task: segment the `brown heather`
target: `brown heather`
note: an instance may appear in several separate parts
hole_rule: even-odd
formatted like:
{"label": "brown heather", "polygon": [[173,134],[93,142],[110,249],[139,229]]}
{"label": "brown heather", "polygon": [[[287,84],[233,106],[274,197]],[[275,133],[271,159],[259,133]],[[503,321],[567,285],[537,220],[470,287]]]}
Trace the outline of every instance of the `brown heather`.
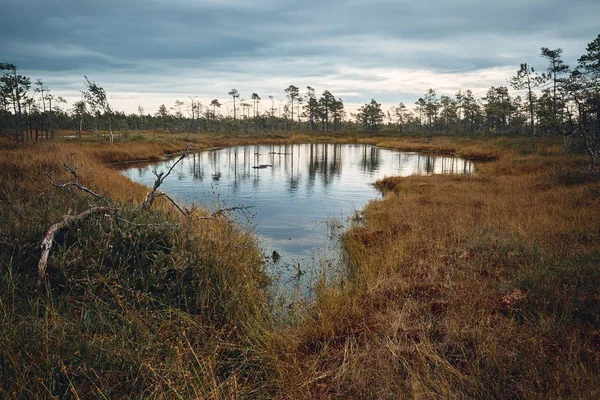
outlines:
{"label": "brown heather", "polygon": [[[564,150],[561,141],[539,140],[537,152],[530,152],[528,142],[514,139],[419,138],[293,135],[254,137],[195,136],[197,148],[259,143],[306,142],[316,140],[369,143],[405,150],[450,153],[478,160],[476,176],[390,177],[377,183],[385,196],[365,207],[366,222],[344,235],[349,277],[335,285],[320,285],[315,302],[299,306],[293,322],[287,324],[274,320],[267,302],[260,253],[253,238],[222,218],[175,225],[181,219],[164,204],[144,214],[137,206],[148,190],[127,180],[107,164],[134,159],[154,159],[185,148],[187,138],[148,133],[111,145],[92,138],[70,142],[63,139],[30,146],[2,145],[0,152],[0,280],[0,397],[9,398],[330,398],[600,398],[600,178],[585,172],[587,164],[584,157]],[[94,218],[64,233],[51,253],[48,284],[39,290],[34,283],[42,233],[68,211],[79,212],[95,202],[84,194],[51,189],[44,172],[55,172],[58,179],[68,179],[60,167],[64,161],[85,166],[80,170],[83,183],[119,201],[123,219],[143,226],[124,223],[107,216]]]}

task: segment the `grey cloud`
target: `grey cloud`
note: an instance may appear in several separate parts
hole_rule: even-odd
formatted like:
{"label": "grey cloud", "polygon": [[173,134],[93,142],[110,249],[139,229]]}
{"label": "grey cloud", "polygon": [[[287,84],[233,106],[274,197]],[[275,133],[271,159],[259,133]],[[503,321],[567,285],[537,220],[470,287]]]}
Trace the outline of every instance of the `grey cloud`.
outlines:
{"label": "grey cloud", "polygon": [[[377,40],[428,41],[450,42],[463,36],[476,37],[479,33],[518,36],[551,29],[559,32],[572,25],[587,26],[595,22],[594,12],[600,7],[592,1],[575,1],[570,3],[566,14],[558,1],[510,1],[491,5],[486,2],[460,1],[419,2],[375,1],[362,2],[322,1],[268,3],[254,2],[255,7],[244,6],[243,2],[203,2],[181,1],[174,2],[120,1],[109,0],[99,3],[67,1],[56,2],[10,2],[6,13],[0,19],[3,27],[3,40],[10,41],[17,39],[36,42],[79,46],[128,61],[162,59],[210,61],[220,58],[255,54],[269,56],[319,56],[344,55],[350,58],[355,52],[351,44],[343,40],[348,35],[369,35]],[[422,57],[414,61],[426,67],[437,66],[424,64],[431,57]],[[311,45],[316,40],[325,40],[330,44],[326,47]],[[410,61],[413,55],[403,54],[404,59]],[[480,45],[485,51],[485,42]]]}
{"label": "grey cloud", "polygon": [[[221,86],[215,79],[227,79],[226,86],[249,86],[260,83],[264,92],[277,90],[273,84],[283,82],[310,84],[311,78],[322,82],[329,78],[359,86],[363,82],[382,82],[386,79],[370,72],[378,68],[414,69],[455,74],[514,65],[524,62],[539,62],[539,47],[564,47],[567,62],[573,62],[598,33],[597,18],[600,13],[600,3],[596,0],[574,0],[567,3],[556,0],[506,0],[500,3],[470,0],[403,1],[393,0],[348,1],[336,0],[308,0],[301,2],[289,0],[248,1],[236,0],[182,0],[168,1],[146,0],[105,0],[101,2],[74,0],[5,0],[0,18],[0,45],[4,61],[16,63],[21,69],[52,78],[66,88],[67,77],[87,74],[105,79],[116,88],[161,93],[178,89],[186,92]],[[379,96],[386,102],[387,92],[368,93],[349,86],[346,92],[362,94],[355,97],[358,102]],[[354,67],[354,72],[341,72],[344,67]],[[190,88],[197,82],[198,89]]]}

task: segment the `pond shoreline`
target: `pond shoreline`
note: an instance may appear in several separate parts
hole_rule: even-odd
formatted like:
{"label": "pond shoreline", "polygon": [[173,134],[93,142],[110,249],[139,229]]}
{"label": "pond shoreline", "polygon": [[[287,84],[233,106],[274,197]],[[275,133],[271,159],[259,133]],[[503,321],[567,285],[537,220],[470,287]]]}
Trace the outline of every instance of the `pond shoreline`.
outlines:
{"label": "pond shoreline", "polygon": [[[214,203],[215,197],[224,203],[216,207],[224,208],[252,204],[252,228],[261,240],[261,246],[266,255],[275,252],[282,255],[282,261],[276,265],[268,264],[268,271],[277,283],[276,290],[281,283],[293,281],[295,286],[300,286],[300,298],[318,279],[309,273],[301,279],[292,279],[300,268],[305,272],[319,269],[319,264],[325,259],[334,264],[338,264],[338,243],[329,243],[325,222],[335,218],[345,219],[357,210],[361,210],[369,201],[379,199],[381,194],[373,185],[379,180],[391,176],[405,176],[415,174],[471,174],[474,169],[472,162],[454,156],[428,155],[380,147],[370,144],[348,144],[321,141],[309,143],[245,145],[223,148],[213,147],[190,153],[177,167],[177,177],[165,180],[161,189],[185,205],[200,204],[204,206]],[[121,173],[136,182],[151,186],[156,178],[152,171],[169,169],[169,162],[164,160],[121,168]],[[289,271],[288,265],[296,266]]]}
{"label": "pond shoreline", "polygon": [[[226,145],[195,149],[186,152],[192,154],[205,151],[211,151],[247,145],[280,145],[303,144],[319,143],[320,144],[367,144],[384,149],[418,153],[424,155],[443,155],[456,157],[475,162],[489,162],[497,160],[500,156],[498,150],[474,151],[462,151],[442,145],[429,144],[425,145],[419,144],[401,145],[402,141],[401,138],[391,144],[387,141],[375,140],[368,140],[360,142],[349,140],[350,141],[325,140],[299,141],[290,141],[273,142],[269,141],[248,143],[248,141],[243,140],[237,143]],[[177,156],[183,154],[183,150],[171,153],[165,153],[157,157],[138,159],[137,158],[121,161],[107,161],[106,165],[110,167],[139,163],[162,161],[168,160]],[[386,139],[386,137],[381,137],[377,139]]]}

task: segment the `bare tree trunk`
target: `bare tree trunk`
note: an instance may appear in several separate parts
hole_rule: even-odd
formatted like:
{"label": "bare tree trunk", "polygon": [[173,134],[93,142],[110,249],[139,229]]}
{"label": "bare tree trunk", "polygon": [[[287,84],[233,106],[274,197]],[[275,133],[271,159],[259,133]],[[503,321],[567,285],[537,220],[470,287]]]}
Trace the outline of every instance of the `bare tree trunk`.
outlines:
{"label": "bare tree trunk", "polygon": [[529,99],[530,117],[530,122],[531,126],[530,136],[531,144],[534,151],[536,149],[535,136],[534,114],[534,110],[533,97],[531,85],[529,81],[529,75],[528,77],[528,95]]}
{"label": "bare tree trunk", "polygon": [[50,97],[49,102],[49,114],[48,123],[50,131],[51,137],[53,140],[54,138],[54,128],[52,123],[53,121],[53,119],[52,102]]}
{"label": "bare tree trunk", "polygon": [[291,98],[291,129],[293,132],[294,118],[294,100],[293,102],[294,98],[292,96]]}
{"label": "bare tree trunk", "polygon": [[19,143],[20,133],[19,134],[20,124],[20,120],[19,116],[15,111],[15,140],[18,144]]}
{"label": "bare tree trunk", "polygon": [[586,151],[589,158],[590,162],[588,169],[591,172],[595,170],[595,165],[596,157],[598,153],[600,144],[598,144],[600,137],[592,134],[587,130],[586,126],[585,111],[584,106],[580,102],[576,100],[578,108],[579,114],[578,122],[581,133],[583,138]]}
{"label": "bare tree trunk", "polygon": [[110,139],[110,143],[113,143],[114,141],[114,135],[112,129],[112,122],[110,114],[109,113],[108,120],[109,131]]}

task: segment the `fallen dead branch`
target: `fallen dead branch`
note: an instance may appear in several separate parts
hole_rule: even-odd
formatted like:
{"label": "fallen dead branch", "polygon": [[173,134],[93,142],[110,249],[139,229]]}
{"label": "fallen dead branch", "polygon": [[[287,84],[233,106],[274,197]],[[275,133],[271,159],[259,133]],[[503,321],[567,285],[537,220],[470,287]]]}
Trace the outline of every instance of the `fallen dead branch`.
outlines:
{"label": "fallen dead branch", "polygon": [[62,221],[54,224],[49,228],[42,242],[41,247],[42,251],[40,260],[38,264],[38,284],[40,284],[45,277],[47,266],[48,257],[56,234],[61,231],[66,229],[79,222],[84,220],[90,216],[95,214],[108,213],[114,213],[118,211],[117,209],[109,206],[103,206],[101,207],[93,207],[77,215],[65,215]]}
{"label": "fallen dead branch", "polygon": [[[190,215],[190,211],[186,208],[177,203],[174,199],[165,193],[159,190],[155,190],[153,194],[152,195],[153,198],[149,205],[151,205],[156,198],[160,197],[164,197],[170,201],[173,205],[175,207],[185,216],[187,217]],[[145,208],[149,208],[150,206],[146,206],[148,207],[143,207]],[[149,194],[146,198],[148,199]]]}
{"label": "fallen dead branch", "polygon": [[64,167],[73,177],[73,181],[60,184],[56,183],[53,174],[46,173],[50,180],[52,186],[58,189],[64,189],[68,187],[74,187],[104,202],[107,206],[96,206],[84,211],[77,215],[71,215],[70,212],[64,216],[62,221],[56,223],[50,226],[44,237],[40,246],[42,250],[40,260],[38,264],[38,285],[41,284],[46,275],[47,264],[50,251],[56,234],[61,231],[66,229],[77,223],[86,219],[92,215],[102,213],[108,213],[113,214],[119,212],[118,208],[114,207],[108,198],[90,189],[79,182],[79,178],[77,172],[82,166],[73,167],[69,166],[67,162],[64,162]]}
{"label": "fallen dead branch", "polygon": [[227,212],[236,211],[246,211],[251,207],[249,206],[233,206],[235,207],[231,207],[219,209],[211,213],[207,216],[200,216],[192,217],[191,220],[193,221],[204,220],[213,219],[216,217],[221,216]]}
{"label": "fallen dead branch", "polygon": [[[95,214],[119,214],[119,208],[113,205],[110,199],[92,190],[79,182],[77,170],[83,166],[71,167],[66,161],[63,166],[72,176],[74,180],[60,184],[55,181],[53,175],[49,173],[46,174],[50,179],[52,186],[58,189],[65,189],[69,187],[74,187],[105,203],[107,206],[96,206],[84,211],[77,215],[71,215],[70,211],[62,220],[50,226],[43,239],[41,245],[41,256],[38,265],[38,285],[45,279],[49,255],[51,249],[56,235],[60,231],[65,230]],[[171,173],[177,164],[185,158],[192,144],[190,143],[175,162],[171,166],[166,172],[162,171],[160,172],[154,171],[156,178],[152,189],[146,197],[141,207],[144,210],[149,209],[157,198],[164,197],[185,217],[193,221],[207,219],[213,219],[230,211],[245,210],[249,207],[239,206],[220,209],[206,216],[199,216],[193,217],[193,209],[189,210],[178,203],[171,197],[159,189],[163,182]],[[153,224],[139,224],[128,221],[122,217],[117,217],[118,220],[137,226],[149,226]]]}
{"label": "fallen dead branch", "polygon": [[68,182],[61,184],[57,184],[54,180],[53,174],[47,173],[46,174],[50,179],[52,186],[59,189],[64,189],[68,187],[73,186],[103,201],[107,205],[111,204],[110,200],[104,196],[93,191],[80,183],[78,177],[76,170],[82,167],[82,165],[73,168],[68,165],[67,162],[64,162],[64,166],[69,173],[74,177],[74,181]]}

